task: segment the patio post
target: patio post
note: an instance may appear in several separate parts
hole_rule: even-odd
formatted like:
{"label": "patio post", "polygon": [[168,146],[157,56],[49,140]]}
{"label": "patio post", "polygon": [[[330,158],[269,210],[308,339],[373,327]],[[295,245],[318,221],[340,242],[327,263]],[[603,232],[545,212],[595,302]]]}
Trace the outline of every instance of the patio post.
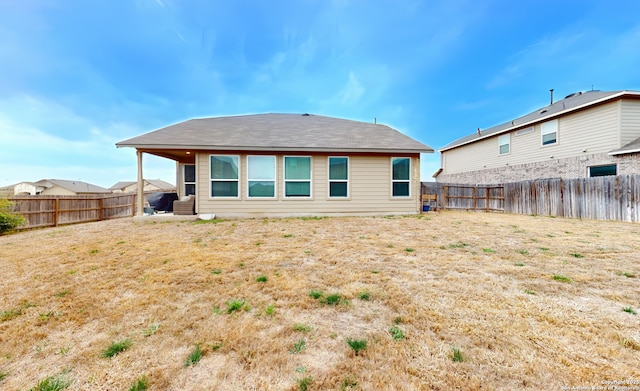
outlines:
{"label": "patio post", "polygon": [[142,161],[143,163],[142,154],[143,152],[137,149],[136,151],[137,153],[138,175],[137,182],[137,207],[136,216],[142,216],[144,211],[144,193],[143,166]]}

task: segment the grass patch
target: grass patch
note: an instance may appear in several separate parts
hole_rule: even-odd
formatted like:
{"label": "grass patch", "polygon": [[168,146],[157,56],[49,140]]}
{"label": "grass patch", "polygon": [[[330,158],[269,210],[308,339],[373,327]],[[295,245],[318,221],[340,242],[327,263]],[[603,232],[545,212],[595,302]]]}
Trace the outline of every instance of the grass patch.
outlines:
{"label": "grass patch", "polygon": [[481,250],[485,253],[496,253],[496,251],[490,248],[484,248]]}
{"label": "grass patch", "polygon": [[449,244],[448,247],[452,249],[455,248],[464,248],[468,246],[468,244],[464,242],[460,241],[457,241],[457,242]]}
{"label": "grass patch", "polygon": [[571,278],[561,275],[555,274],[552,276],[553,280],[561,282],[569,283],[572,281]]}
{"label": "grass patch", "polygon": [[304,339],[300,339],[295,343],[294,343],[292,347],[289,351],[290,354],[298,354],[305,350],[306,350],[306,342]]}
{"label": "grass patch", "polygon": [[402,329],[400,329],[397,325],[393,325],[389,330],[393,340],[401,340],[405,339],[405,335]]}
{"label": "grass patch", "polygon": [[310,290],[308,294],[311,297],[317,300],[318,299],[319,299],[323,296],[323,292],[319,290]]}
{"label": "grass patch", "polygon": [[226,303],[227,309],[226,311],[228,315],[234,312],[244,309],[246,312],[247,308],[245,305],[247,301],[240,299],[235,299],[231,301]]}
{"label": "grass patch", "polygon": [[413,252],[416,250],[410,247],[406,247],[408,248],[405,248],[405,251],[409,253]]}
{"label": "grass patch", "polygon": [[367,340],[349,339],[347,339],[347,343],[349,347],[353,350],[356,356],[358,356],[360,351],[362,351],[366,350],[367,346]]}
{"label": "grass patch", "polygon": [[217,275],[222,273],[222,270],[220,269],[215,269],[211,271],[212,274],[216,274]]}
{"label": "grass patch", "polygon": [[624,307],[622,310],[625,312],[629,313],[633,315],[637,315],[637,312],[631,307]]}
{"label": "grass patch", "polygon": [[58,292],[53,296],[60,298],[64,297],[70,293],[70,291],[66,289],[65,290]]}
{"label": "grass patch", "polygon": [[135,381],[134,382],[128,390],[129,391],[143,391],[147,390],[149,386],[149,382],[147,377],[146,376],[142,376]]}
{"label": "grass patch", "polygon": [[627,272],[619,272],[615,274],[617,274],[628,278],[634,278],[637,276],[633,273]]}
{"label": "grass patch", "polygon": [[294,331],[295,331],[307,333],[311,331],[311,326],[301,323],[298,323],[293,326]]}
{"label": "grass patch", "polygon": [[323,303],[331,306],[332,305],[336,306],[342,304],[349,304],[349,301],[342,296],[341,294],[335,293],[336,294],[331,294],[325,297],[322,301]]}
{"label": "grass patch", "polygon": [[265,283],[266,283],[268,279],[267,277],[268,276],[262,275],[256,278],[256,282]]}
{"label": "grass patch", "polygon": [[358,296],[359,299],[364,301],[368,301],[371,299],[371,295],[370,292],[366,291],[361,292]]}
{"label": "grass patch", "polygon": [[271,304],[267,306],[265,310],[265,314],[269,316],[274,316],[275,314],[275,305]]}
{"label": "grass patch", "polygon": [[462,353],[460,349],[454,346],[453,348],[452,346],[452,351],[451,358],[453,362],[464,362],[464,359]]}
{"label": "grass patch", "polygon": [[106,358],[110,358],[128,349],[132,346],[132,342],[128,339],[123,339],[125,340],[115,342],[115,341],[110,344],[106,349],[102,351],[102,357]]}
{"label": "grass patch", "polygon": [[575,258],[584,258],[585,256],[579,253],[570,253],[569,255]]}
{"label": "grass patch", "polygon": [[58,391],[63,390],[67,388],[71,385],[71,381],[63,374],[61,374],[54,376],[50,376],[38,382],[36,386],[30,389],[29,391]]}
{"label": "grass patch", "polygon": [[0,312],[0,322],[8,321],[13,319],[21,315],[22,315],[22,309],[18,308],[19,309],[14,309],[3,311]]}
{"label": "grass patch", "polygon": [[529,289],[525,289],[524,292],[527,294],[531,295],[535,295],[535,292],[534,291]]}
{"label": "grass patch", "polygon": [[152,324],[143,330],[143,335],[146,337],[148,337],[156,333],[160,327],[160,324],[155,323],[157,324]]}
{"label": "grass patch", "polygon": [[527,255],[529,254],[528,250],[524,249],[518,249],[520,250],[516,250],[516,252],[522,255]]}
{"label": "grass patch", "polygon": [[0,382],[5,379],[8,375],[8,373],[4,371],[0,370]]}
{"label": "grass patch", "polygon": [[183,364],[186,367],[193,366],[197,365],[204,355],[204,351],[201,349],[199,344],[196,344],[194,348],[190,354],[188,355]]}
{"label": "grass patch", "polygon": [[517,262],[519,263],[515,263],[514,266],[521,267],[525,266],[525,264],[521,262]]}
{"label": "grass patch", "polygon": [[310,386],[313,382],[313,379],[310,375],[306,377],[299,379],[297,379],[298,389],[300,391],[308,391]]}

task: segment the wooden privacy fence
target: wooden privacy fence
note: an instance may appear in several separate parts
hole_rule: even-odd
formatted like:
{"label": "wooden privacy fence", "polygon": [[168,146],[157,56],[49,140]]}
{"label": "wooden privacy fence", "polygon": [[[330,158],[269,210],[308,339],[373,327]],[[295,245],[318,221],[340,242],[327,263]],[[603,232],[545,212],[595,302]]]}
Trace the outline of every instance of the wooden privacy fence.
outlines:
{"label": "wooden privacy fence", "polygon": [[25,223],[18,228],[24,229],[56,226],[60,225],[104,220],[123,217],[134,216],[136,208],[136,194],[127,193],[123,194],[98,196],[17,196],[9,200],[14,202],[14,211],[25,218]]}
{"label": "wooden privacy fence", "polygon": [[524,181],[492,186],[477,186],[434,183],[423,183],[423,194],[436,194],[438,201],[438,208],[495,211],[503,211],[509,213],[539,215],[600,220],[614,220],[630,222],[640,222],[640,175],[624,175],[587,178],[563,179],[544,179],[529,181]]}

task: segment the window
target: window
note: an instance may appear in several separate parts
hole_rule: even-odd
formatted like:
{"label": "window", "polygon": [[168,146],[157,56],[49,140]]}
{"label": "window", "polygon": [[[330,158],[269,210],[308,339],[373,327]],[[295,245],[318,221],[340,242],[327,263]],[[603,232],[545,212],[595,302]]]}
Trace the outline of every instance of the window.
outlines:
{"label": "window", "polygon": [[410,197],[410,158],[392,158],[392,197]]}
{"label": "window", "polygon": [[613,176],[617,175],[617,165],[615,164],[609,164],[611,165],[594,166],[590,166],[589,169],[589,177],[608,176]]}
{"label": "window", "polygon": [[553,120],[541,124],[542,145],[551,145],[557,143],[557,136],[558,120]]}
{"label": "window", "polygon": [[535,127],[531,126],[530,127],[524,128],[516,131],[516,136],[527,135],[525,134],[533,133]]}
{"label": "window", "polygon": [[284,156],[284,171],[285,193],[285,197],[311,197],[311,157]]}
{"label": "window", "polygon": [[510,152],[510,134],[504,134],[506,135],[501,135],[498,140],[499,142],[499,154],[509,154]]}
{"label": "window", "polygon": [[184,195],[196,195],[196,174],[195,165],[191,164],[187,164],[183,166],[183,177],[184,191]]}
{"label": "window", "polygon": [[247,165],[248,197],[275,198],[276,156],[247,156]]}
{"label": "window", "polygon": [[227,197],[238,198],[238,187],[239,157],[232,155],[210,155],[210,162],[211,196],[215,198],[222,197]]}
{"label": "window", "polygon": [[349,161],[348,157],[328,157],[329,167],[329,198],[341,198],[348,197],[348,177]]}

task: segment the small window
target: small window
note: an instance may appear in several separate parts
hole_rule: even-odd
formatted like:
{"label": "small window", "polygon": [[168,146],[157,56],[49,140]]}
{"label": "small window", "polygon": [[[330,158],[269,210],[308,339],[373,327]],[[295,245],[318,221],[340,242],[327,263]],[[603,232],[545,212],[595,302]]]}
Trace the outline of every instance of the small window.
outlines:
{"label": "small window", "polygon": [[524,128],[516,131],[516,136],[527,135],[525,134],[533,133],[535,127],[531,126],[530,127]]}
{"label": "small window", "polygon": [[247,189],[249,198],[275,198],[275,192],[276,160],[275,156],[247,156],[247,178],[248,184]]}
{"label": "small window", "polygon": [[612,164],[610,165],[594,166],[590,166],[589,169],[589,177],[609,176],[613,176],[617,175],[617,166],[616,164]]}
{"label": "small window", "polygon": [[196,195],[196,174],[195,165],[191,164],[187,164],[183,166],[183,177],[184,191],[184,195]]}
{"label": "small window", "polygon": [[238,187],[239,157],[234,155],[210,155],[210,169],[211,191],[210,195],[215,198],[223,197],[238,198]]}
{"label": "small window", "polygon": [[285,197],[294,197],[298,198],[303,197],[311,197],[311,157],[284,156],[284,171]]}
{"label": "small window", "polygon": [[505,154],[509,154],[510,152],[510,134],[506,134],[499,136],[499,153],[500,155]]}
{"label": "small window", "polygon": [[329,198],[343,198],[348,197],[348,176],[349,162],[348,157],[328,157],[329,167]]}
{"label": "small window", "polygon": [[542,144],[543,146],[548,145],[557,144],[557,138],[558,120],[553,120],[541,124]]}
{"label": "small window", "polygon": [[411,158],[392,158],[392,197],[410,197],[410,164]]}

